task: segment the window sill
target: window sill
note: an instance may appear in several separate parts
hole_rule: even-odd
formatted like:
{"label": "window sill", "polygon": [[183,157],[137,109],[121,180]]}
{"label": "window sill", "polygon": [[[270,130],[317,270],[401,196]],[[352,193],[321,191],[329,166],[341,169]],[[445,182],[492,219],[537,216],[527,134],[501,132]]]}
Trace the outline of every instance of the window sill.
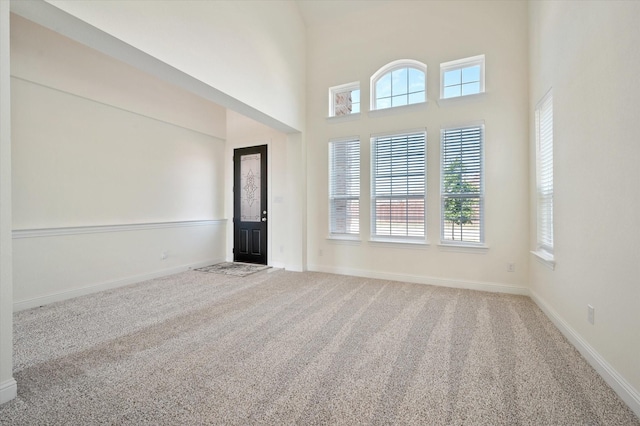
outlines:
{"label": "window sill", "polygon": [[327,235],[326,240],[330,241],[333,243],[338,243],[354,245],[360,245],[362,241],[361,240],[359,235]]}
{"label": "window sill", "polygon": [[423,110],[427,108],[428,101],[423,102],[395,107],[391,107],[382,109],[372,110],[368,112],[368,116],[372,118],[376,117],[387,116],[406,113],[408,112],[415,111]]}
{"label": "window sill", "polygon": [[551,270],[555,270],[555,265],[556,263],[553,255],[547,252],[541,250],[537,250],[535,251],[531,251],[531,255],[532,253],[536,258],[536,260]]}
{"label": "window sill", "polygon": [[445,242],[441,241],[438,245],[439,249],[443,251],[454,252],[458,252],[480,254],[485,254],[489,249],[489,247],[483,244],[460,244]]}
{"label": "window sill", "polygon": [[344,122],[355,121],[360,119],[361,113],[350,113],[352,114],[348,114],[337,116],[331,116],[326,118],[327,122],[330,123],[337,123]]}
{"label": "window sill", "polygon": [[408,248],[415,249],[413,248],[421,249],[428,248],[430,245],[429,241],[425,240],[411,240],[388,238],[372,238],[368,241],[375,246],[386,247],[404,248]]}
{"label": "window sill", "polygon": [[486,92],[481,92],[481,93],[459,96],[448,98],[441,98],[437,101],[438,105],[442,107],[444,106],[451,105],[457,103],[470,102],[479,101],[483,100],[486,96]]}

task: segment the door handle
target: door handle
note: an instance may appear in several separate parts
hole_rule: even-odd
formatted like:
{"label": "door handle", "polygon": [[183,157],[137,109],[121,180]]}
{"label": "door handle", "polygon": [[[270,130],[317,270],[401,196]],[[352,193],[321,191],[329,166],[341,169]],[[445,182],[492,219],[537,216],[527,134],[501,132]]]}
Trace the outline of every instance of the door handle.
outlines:
{"label": "door handle", "polygon": [[262,220],[262,222],[266,222],[267,220],[268,219],[263,217]]}

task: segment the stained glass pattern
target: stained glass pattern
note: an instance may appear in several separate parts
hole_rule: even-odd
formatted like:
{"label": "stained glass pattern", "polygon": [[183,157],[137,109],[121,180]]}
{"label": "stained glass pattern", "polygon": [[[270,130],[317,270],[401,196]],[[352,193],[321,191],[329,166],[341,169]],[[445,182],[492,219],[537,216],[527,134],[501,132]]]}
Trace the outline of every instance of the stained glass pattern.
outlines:
{"label": "stained glass pattern", "polygon": [[241,193],[240,198],[241,205],[240,210],[241,221],[246,222],[260,222],[261,218],[261,207],[260,203],[261,189],[261,154],[257,154],[245,155],[241,156],[241,182],[240,189]]}

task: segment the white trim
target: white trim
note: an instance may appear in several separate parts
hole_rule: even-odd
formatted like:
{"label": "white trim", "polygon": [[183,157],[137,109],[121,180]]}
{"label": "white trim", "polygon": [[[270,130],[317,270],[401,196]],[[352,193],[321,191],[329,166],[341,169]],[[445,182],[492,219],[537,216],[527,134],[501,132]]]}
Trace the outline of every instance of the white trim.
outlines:
{"label": "white trim", "polygon": [[355,245],[359,245],[363,242],[359,234],[329,234],[326,238],[326,240],[333,242],[350,244]]}
{"label": "white trim", "polygon": [[458,103],[482,101],[487,95],[487,91],[478,93],[472,94],[447,98],[442,98],[435,100],[439,107],[446,107],[450,105]]}
{"label": "white trim", "polygon": [[17,397],[17,383],[14,378],[10,378],[12,379],[7,380],[0,384],[0,404],[3,404]]}
{"label": "white trim", "polygon": [[630,384],[590,345],[545,301],[533,290],[529,289],[530,297],[560,331],[581,354],[587,361],[605,381],[639,418],[640,416],[640,392]]}
{"label": "white trim", "polygon": [[329,145],[330,143],[341,142],[349,142],[356,141],[361,142],[360,139],[361,139],[359,135],[355,135],[353,136],[342,137],[330,138],[328,141]]}
{"label": "white trim", "polygon": [[343,122],[354,121],[359,120],[361,116],[360,112],[356,113],[354,113],[337,116],[330,116],[326,118],[328,124],[329,123],[338,123]]}
{"label": "white trim", "polygon": [[272,262],[272,263],[268,265],[271,267],[271,270],[269,271],[273,271],[275,269],[286,269],[286,264],[283,262]]}
{"label": "white trim", "polygon": [[225,224],[228,219],[218,219],[216,220],[201,220],[187,221],[165,222],[151,223],[129,224],[105,225],[70,227],[47,228],[37,229],[20,229],[12,231],[12,239],[33,238],[88,234],[117,232],[136,231],[152,229],[161,229],[200,226],[209,226]]}
{"label": "white trim", "polygon": [[383,272],[340,267],[336,267],[321,265],[309,265],[309,270],[314,271],[376,279],[388,280],[453,288],[457,288],[518,295],[529,295],[529,291],[527,287],[508,284],[462,280],[431,277],[421,275],[401,274]]}
{"label": "white trim", "polygon": [[555,269],[555,261],[553,255],[551,255],[547,252],[538,250],[536,251],[530,251],[530,253],[534,255],[537,261],[545,266],[550,269],[553,270]]}
{"label": "white trim", "polygon": [[489,250],[489,246],[482,244],[476,244],[470,243],[466,244],[458,243],[450,243],[442,241],[437,245],[441,251],[456,252],[468,253],[481,254],[485,254]]}
{"label": "white trim", "polygon": [[430,246],[430,242],[428,240],[422,239],[419,237],[391,237],[378,236],[372,237],[367,241],[373,246],[396,248],[407,248],[414,249],[427,248]]}
{"label": "white trim", "polygon": [[211,259],[207,260],[165,269],[150,273],[135,275],[119,279],[102,282],[75,289],[56,292],[33,298],[18,301],[14,301],[13,306],[14,312],[41,306],[60,301],[129,285],[182,272],[222,262],[226,259]]}
{"label": "white trim", "polygon": [[383,108],[375,110],[371,110],[367,113],[370,118],[374,118],[383,116],[396,115],[411,112],[411,110],[422,110],[427,108],[428,103],[428,99],[423,102],[421,102],[393,107]]}
{"label": "white trim", "polygon": [[422,128],[408,129],[410,130],[390,131],[382,132],[380,133],[370,134],[370,142],[373,142],[373,139],[379,138],[392,137],[400,137],[414,135],[420,133],[425,134],[425,140],[427,135],[427,127],[420,127]]}

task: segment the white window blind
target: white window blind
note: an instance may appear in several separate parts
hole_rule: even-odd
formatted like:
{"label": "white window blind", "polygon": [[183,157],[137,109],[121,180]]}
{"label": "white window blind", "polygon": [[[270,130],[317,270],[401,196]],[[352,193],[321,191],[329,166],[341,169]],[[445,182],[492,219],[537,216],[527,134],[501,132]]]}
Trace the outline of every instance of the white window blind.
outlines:
{"label": "white window blind", "polygon": [[425,239],[425,234],[426,140],[426,132],[422,131],[416,133],[372,137],[372,238],[379,237],[397,239]]}
{"label": "white window blind", "polygon": [[330,208],[330,219],[329,223],[331,235],[359,235],[360,170],[360,141],[355,139],[330,141],[329,146],[329,186]]}
{"label": "white window blind", "polygon": [[442,129],[441,134],[442,147],[441,152],[441,241],[449,243],[484,243],[484,237],[484,200],[483,143],[484,125]]}
{"label": "white window blind", "polygon": [[540,102],[537,107],[535,112],[536,140],[536,150],[537,194],[537,248],[552,254],[553,252],[553,176],[553,109],[552,94],[550,91]]}

